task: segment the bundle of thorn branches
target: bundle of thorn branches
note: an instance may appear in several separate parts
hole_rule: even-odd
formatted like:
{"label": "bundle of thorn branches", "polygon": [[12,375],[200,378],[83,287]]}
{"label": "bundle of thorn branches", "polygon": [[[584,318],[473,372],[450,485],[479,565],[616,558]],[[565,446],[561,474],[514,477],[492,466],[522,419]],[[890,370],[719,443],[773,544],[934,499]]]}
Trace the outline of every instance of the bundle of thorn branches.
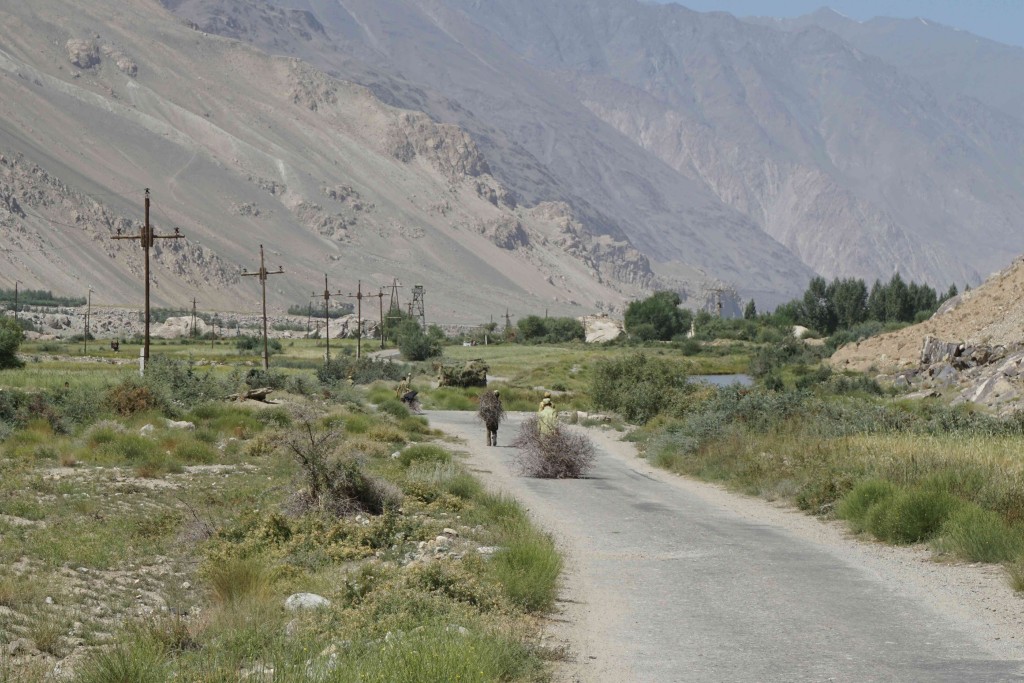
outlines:
{"label": "bundle of thorn branches", "polygon": [[492,390],[481,394],[479,401],[478,418],[486,425],[496,427],[505,417],[505,412],[498,396]]}
{"label": "bundle of thorn branches", "polygon": [[523,421],[518,434],[511,444],[517,450],[514,460],[521,473],[527,476],[542,478],[578,478],[585,475],[593,465],[595,453],[593,444],[586,435],[570,430],[557,423],[550,432],[542,433],[539,428],[539,421],[536,416]]}

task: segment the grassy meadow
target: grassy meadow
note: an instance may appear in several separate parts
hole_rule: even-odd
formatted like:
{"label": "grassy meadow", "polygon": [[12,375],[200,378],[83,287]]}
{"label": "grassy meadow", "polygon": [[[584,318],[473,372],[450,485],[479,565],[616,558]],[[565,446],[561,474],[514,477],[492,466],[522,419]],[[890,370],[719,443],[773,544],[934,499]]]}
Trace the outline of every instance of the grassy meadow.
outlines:
{"label": "grassy meadow", "polygon": [[[86,683],[177,680],[374,681],[544,681],[558,653],[540,645],[541,626],[557,595],[562,560],[549,535],[533,526],[517,502],[489,494],[465,468],[455,445],[395,399],[396,381],[410,371],[425,408],[475,411],[481,389],[433,388],[434,363],[355,361],[355,341],[331,342],[332,365],[324,366],[322,340],[285,340],[265,373],[259,356],[223,342],[156,342],[146,378],[137,376],[138,347],[124,343],[117,354],[97,340],[83,359],[80,344],[48,342],[22,346],[23,368],[0,371],[0,683],[62,679]],[[608,412],[649,461],[676,472],[724,484],[743,493],[792,502],[812,514],[847,520],[852,531],[892,544],[928,543],[939,560],[1002,562],[1016,588],[1024,588],[1024,418],[997,419],[965,407],[901,399],[866,377],[834,374],[821,364],[823,350],[748,341],[688,342],[665,344],[448,346],[444,362],[486,361],[507,410],[535,410],[542,391],[553,391],[558,409]],[[758,386],[717,388],[687,382],[688,375],[746,372],[758,376]],[[226,395],[269,386],[278,405],[227,402]],[[330,601],[321,609],[289,611],[284,599],[307,591]]]}
{"label": "grassy meadow", "polygon": [[[555,653],[540,644],[541,626],[556,597],[562,560],[550,537],[533,525],[517,502],[490,494],[465,470],[456,445],[393,399],[392,380],[359,386],[318,376],[320,351],[314,343],[286,344],[268,372],[227,346],[208,357],[209,344],[156,344],[146,378],[138,378],[137,366],[74,358],[64,349],[23,347],[24,368],[0,371],[0,682],[62,680],[87,682],[191,680],[361,681],[544,681]],[[226,395],[251,386],[274,386],[279,405],[227,402]],[[284,606],[288,596],[308,591],[330,601],[322,608],[291,611]],[[389,394],[378,405],[372,403],[374,391]],[[349,345],[331,344],[343,358]]]}

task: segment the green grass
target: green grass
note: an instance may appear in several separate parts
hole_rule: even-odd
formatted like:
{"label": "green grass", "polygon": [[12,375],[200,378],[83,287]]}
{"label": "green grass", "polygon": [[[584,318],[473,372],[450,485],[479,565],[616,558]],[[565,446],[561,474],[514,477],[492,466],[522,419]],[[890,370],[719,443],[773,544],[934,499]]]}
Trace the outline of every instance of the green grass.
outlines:
{"label": "green grass", "polygon": [[1008,562],[1021,556],[1024,551],[1024,533],[1018,528],[1011,527],[996,513],[982,509],[972,504],[964,504],[945,521],[936,544],[939,549],[965,560],[975,562],[1000,563]]}
{"label": "green grass", "polygon": [[213,563],[206,571],[213,599],[220,604],[230,604],[246,600],[266,598],[273,584],[275,572],[262,557],[243,557],[239,558],[230,558]]}
{"label": "green grass", "polygon": [[865,529],[878,539],[897,544],[908,544],[927,540],[935,536],[960,504],[956,498],[945,492],[925,489],[912,489],[898,492],[892,496],[883,498],[869,508],[864,520]]}
{"label": "green grass", "polygon": [[853,489],[840,500],[836,508],[836,513],[839,518],[847,520],[853,530],[859,532],[865,530],[866,518],[870,509],[882,500],[893,496],[897,492],[897,487],[889,481],[870,479],[857,483]]}
{"label": "green grass", "polygon": [[340,683],[446,683],[456,682],[478,683],[519,680],[538,672],[538,662],[532,660],[526,646],[509,638],[474,632],[461,634],[456,627],[432,626],[391,643],[364,646],[345,652],[330,680]]}
{"label": "green grass", "polygon": [[407,467],[414,463],[426,462],[437,463],[447,463],[451,461],[452,456],[447,450],[439,446],[432,444],[417,444],[406,448],[401,451],[398,459],[402,466]]}
{"label": "green grass", "polygon": [[550,610],[557,596],[558,580],[563,563],[551,537],[525,522],[513,522],[504,526],[499,536],[501,550],[496,553],[492,561],[492,569],[499,581],[504,587],[512,601],[530,612],[541,612]]}
{"label": "green grass", "polygon": [[[116,419],[102,409],[67,424],[58,420],[16,425],[0,448],[0,513],[40,522],[26,527],[0,522],[0,606],[0,630],[29,634],[51,655],[70,652],[71,613],[83,625],[75,629],[93,650],[77,670],[75,681],[238,680],[261,665],[275,669],[274,681],[307,681],[309,663],[321,661],[332,646],[338,664],[327,681],[542,681],[548,675],[532,644],[538,636],[538,613],[551,607],[562,562],[550,537],[533,527],[516,501],[487,493],[445,448],[422,442],[439,435],[423,417],[409,415],[388,386],[341,388],[326,393],[318,383],[312,394],[314,409],[331,411],[324,421],[344,434],[329,456],[351,458],[375,483],[418,491],[384,514],[336,517],[316,507],[304,512],[293,507],[299,472],[295,458],[281,446],[280,438],[295,428],[290,411],[278,407],[254,412],[238,405],[200,398]],[[97,396],[135,373],[134,369],[95,362],[77,373],[74,362],[44,360],[50,374],[19,371],[22,387],[62,390],[64,381],[81,382]],[[458,555],[430,557],[429,564],[402,566],[421,541],[431,541],[448,525],[460,529]],[[157,343],[153,353],[231,363],[243,359],[226,341],[209,353],[203,344]],[[288,378],[299,378],[316,364],[323,346],[285,343]],[[316,613],[289,614],[281,606],[289,593],[310,589],[332,599],[332,607]],[[0,681],[43,681],[50,667],[8,662],[0,654]],[[219,379],[244,377],[245,368],[205,366],[195,372],[201,379],[211,372]],[[509,399],[535,409],[537,391],[508,387]],[[167,428],[166,417],[195,422],[195,432]],[[185,464],[238,465],[180,474]],[[170,384],[189,379],[184,367],[161,376]],[[109,578],[113,570],[140,580],[127,587]],[[473,544],[503,548],[488,558],[473,552]],[[31,565],[24,575],[7,568],[24,557]],[[83,595],[104,605],[104,615],[94,616]],[[158,610],[155,617],[136,618],[143,604]],[[160,613],[151,596],[181,612]],[[58,461],[78,460],[75,468],[55,470]],[[452,392],[458,400],[473,400],[477,392]],[[367,393],[382,409],[374,412],[365,405]],[[155,426],[149,434],[138,433],[146,423]],[[121,358],[133,350],[122,344]]]}
{"label": "green grass", "polygon": [[119,643],[111,649],[102,649],[95,652],[75,675],[74,683],[163,683],[167,680],[168,666],[168,653],[158,641],[145,638],[137,638]]}

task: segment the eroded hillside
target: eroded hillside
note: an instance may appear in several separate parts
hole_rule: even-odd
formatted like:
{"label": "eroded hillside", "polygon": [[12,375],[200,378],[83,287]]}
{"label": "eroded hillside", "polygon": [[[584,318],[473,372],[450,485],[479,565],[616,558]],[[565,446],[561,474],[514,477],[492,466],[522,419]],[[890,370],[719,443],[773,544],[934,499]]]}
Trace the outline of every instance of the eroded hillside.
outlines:
{"label": "eroded hillside", "polygon": [[267,293],[275,307],[306,301],[327,273],[335,288],[355,291],[356,279],[372,291],[395,278],[427,286],[429,319],[448,322],[475,321],[500,310],[570,312],[615,308],[658,282],[649,261],[626,240],[594,229],[569,206],[555,202],[527,205],[493,176],[490,164],[471,136],[458,127],[385,104],[367,88],[328,75],[295,58],[269,56],[247,45],[194,30],[150,3],[91,3],[88,7],[45,1],[0,12],[6,38],[0,45],[0,258],[4,278],[30,286],[74,293],[92,286],[105,304],[132,304],[140,297],[141,250],[135,242],[110,240],[117,230],[132,235],[142,220],[143,188],[152,188],[154,225],[161,234],[179,228],[187,239],[159,242],[154,252],[154,303],[178,306],[198,295],[204,307],[242,309],[256,304],[258,289],[238,277],[242,267],[254,268],[259,243],[265,245],[272,265],[285,267],[286,276],[272,279]]}

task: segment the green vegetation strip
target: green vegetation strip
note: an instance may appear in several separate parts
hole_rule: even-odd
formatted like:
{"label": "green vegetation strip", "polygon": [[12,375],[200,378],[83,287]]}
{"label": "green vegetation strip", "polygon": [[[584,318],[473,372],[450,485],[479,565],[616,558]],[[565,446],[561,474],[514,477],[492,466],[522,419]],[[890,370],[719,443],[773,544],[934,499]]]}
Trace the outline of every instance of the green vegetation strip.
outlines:
{"label": "green vegetation strip", "polygon": [[1002,419],[936,402],[902,401],[889,398],[870,380],[815,371],[803,374],[798,389],[732,388],[697,388],[682,381],[682,366],[663,359],[638,356],[601,363],[594,373],[593,394],[603,407],[614,409],[645,425],[631,435],[650,462],[674,471],[725,484],[743,492],[772,499],[789,499],[808,512],[846,519],[854,530],[893,544],[929,542],[939,555],[970,561],[1006,563],[1017,590],[1024,586],[1024,468],[1020,455],[1024,442],[1024,413]]}

